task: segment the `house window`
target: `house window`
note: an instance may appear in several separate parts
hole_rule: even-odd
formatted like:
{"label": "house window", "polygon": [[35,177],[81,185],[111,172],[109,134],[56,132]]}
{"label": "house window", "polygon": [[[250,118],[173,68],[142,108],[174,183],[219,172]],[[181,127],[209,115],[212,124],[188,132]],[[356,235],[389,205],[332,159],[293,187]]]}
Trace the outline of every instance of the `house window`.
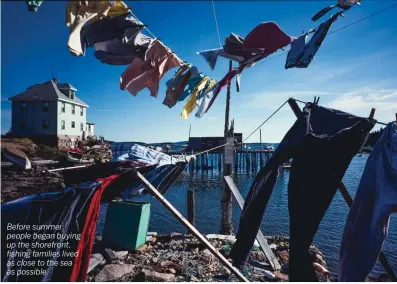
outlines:
{"label": "house window", "polygon": [[72,114],[75,114],[75,105],[72,105]]}
{"label": "house window", "polygon": [[62,102],[61,105],[61,109],[62,113],[65,113],[65,103]]}
{"label": "house window", "polygon": [[91,125],[88,125],[88,129],[91,133]]}
{"label": "house window", "polygon": [[49,124],[49,120],[48,119],[44,119],[43,121],[42,119],[42,125],[43,129],[48,129]]}
{"label": "house window", "polygon": [[42,109],[43,112],[48,112],[49,107],[49,103],[47,102],[43,102]]}
{"label": "house window", "polygon": [[64,130],[65,130],[65,120],[61,120],[61,129]]}
{"label": "house window", "polygon": [[26,106],[26,102],[21,102],[20,109],[21,107],[21,111],[24,111],[25,110],[27,105]]}
{"label": "house window", "polygon": [[73,120],[71,123],[71,127],[74,128],[75,128],[75,122]]}
{"label": "house window", "polygon": [[83,116],[84,112],[84,108],[82,107],[80,107],[80,115]]}
{"label": "house window", "polygon": [[21,120],[20,123],[20,127],[21,129],[25,129],[26,124],[25,120]]}
{"label": "house window", "polygon": [[81,123],[81,127],[80,128],[82,132],[84,130],[83,123]]}
{"label": "house window", "polygon": [[70,97],[73,101],[74,97],[74,91],[71,90],[70,93]]}

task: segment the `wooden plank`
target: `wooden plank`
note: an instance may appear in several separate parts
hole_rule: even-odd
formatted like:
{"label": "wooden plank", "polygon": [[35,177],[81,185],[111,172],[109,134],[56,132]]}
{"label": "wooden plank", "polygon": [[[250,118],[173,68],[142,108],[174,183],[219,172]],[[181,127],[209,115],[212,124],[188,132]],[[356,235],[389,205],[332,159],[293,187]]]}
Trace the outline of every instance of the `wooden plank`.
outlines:
{"label": "wooden plank", "polygon": [[[270,264],[274,270],[278,270],[282,268],[281,267],[276,257],[270,248],[270,247],[266,239],[262,233],[261,230],[259,230],[256,238],[260,246],[268,260],[269,260]],[[243,209],[244,205],[244,200],[241,195],[233,180],[231,176],[226,176],[224,177],[225,183],[233,194],[240,208]]]}
{"label": "wooden plank", "polygon": [[163,205],[193,234],[199,241],[203,243],[214,256],[223,264],[240,280],[245,282],[249,282],[242,273],[227,260],[222,254],[218,252],[204,236],[193,226],[181,215],[173,205],[166,200],[163,196],[153,185],[149,183],[141,173],[136,172],[137,176],[148,191],[152,193],[159,201]]}

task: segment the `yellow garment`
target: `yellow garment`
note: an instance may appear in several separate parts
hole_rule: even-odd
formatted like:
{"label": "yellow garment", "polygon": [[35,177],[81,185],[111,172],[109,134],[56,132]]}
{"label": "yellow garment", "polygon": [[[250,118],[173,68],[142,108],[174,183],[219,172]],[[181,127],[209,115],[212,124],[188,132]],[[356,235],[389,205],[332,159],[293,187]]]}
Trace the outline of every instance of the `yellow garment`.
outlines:
{"label": "yellow garment", "polygon": [[196,106],[197,96],[199,92],[203,90],[209,80],[208,88],[207,86],[206,90],[213,88],[212,87],[217,83],[214,80],[206,76],[199,82],[193,90],[191,94],[182,111],[181,115],[183,119],[187,119],[191,112],[193,112],[193,111]]}
{"label": "yellow garment", "polygon": [[107,16],[116,16],[124,14],[128,12],[129,10],[125,3],[122,1],[111,1],[115,3],[113,7],[109,1],[100,0],[92,1],[75,1],[71,0],[68,4],[66,10],[66,26],[70,27],[70,33],[69,38],[67,43],[68,47],[73,55],[79,56],[83,55],[83,51],[81,45],[81,41],[80,34],[83,27],[87,22],[91,23],[97,20],[99,20]]}

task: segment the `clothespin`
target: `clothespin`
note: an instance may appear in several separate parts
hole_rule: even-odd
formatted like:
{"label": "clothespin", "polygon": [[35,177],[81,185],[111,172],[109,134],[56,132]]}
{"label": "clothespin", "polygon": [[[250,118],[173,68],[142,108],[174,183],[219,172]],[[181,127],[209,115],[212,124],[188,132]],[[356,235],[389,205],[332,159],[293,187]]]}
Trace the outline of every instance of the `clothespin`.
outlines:
{"label": "clothespin", "polygon": [[320,99],[320,97],[318,97],[316,103],[317,107],[318,105],[318,103]]}
{"label": "clothespin", "polygon": [[396,120],[395,120],[397,124],[397,112],[395,115]]}
{"label": "clothespin", "polygon": [[370,113],[369,118],[373,119],[374,117],[374,116],[376,109],[374,108],[372,108]]}
{"label": "clothespin", "polygon": [[313,102],[314,107],[316,104],[316,99],[317,97],[315,95]]}

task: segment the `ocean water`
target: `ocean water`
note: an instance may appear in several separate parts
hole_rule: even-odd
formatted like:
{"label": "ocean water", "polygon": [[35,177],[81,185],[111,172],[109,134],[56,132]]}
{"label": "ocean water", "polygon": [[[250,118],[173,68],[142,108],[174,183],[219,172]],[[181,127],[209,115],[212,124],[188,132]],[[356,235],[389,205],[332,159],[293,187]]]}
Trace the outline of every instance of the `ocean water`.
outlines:
{"label": "ocean water", "polygon": [[[196,212],[196,228],[203,233],[220,233],[220,212],[221,208],[220,203],[222,191],[222,173],[216,169],[194,171],[193,178],[193,188],[195,192]],[[329,269],[333,276],[337,276],[339,256],[340,243],[349,208],[338,191],[321,223],[313,244],[319,247],[324,254]],[[261,225],[262,232],[266,235],[289,235],[289,227],[288,198],[287,189],[288,191],[289,170],[285,170],[279,176],[274,190]],[[145,201],[152,203],[149,231],[164,233],[178,232],[185,233],[186,229],[182,226],[174,216],[153,197],[145,195],[136,200]],[[186,217],[187,213],[186,201],[189,178],[189,173],[183,173],[165,195],[169,202]],[[361,157],[356,156],[352,161],[343,180],[350,194],[354,197],[367,159],[368,154]],[[384,244],[383,250],[392,267],[397,273],[397,214],[391,217],[388,236]],[[234,181],[244,198],[247,194],[251,184],[256,175],[257,171],[248,171],[244,169],[232,174]],[[234,231],[237,232],[241,210],[234,201],[233,208],[233,221]],[[102,231],[107,205],[102,205],[101,216],[98,226],[98,233]],[[371,274],[378,275],[383,272],[382,266],[378,263]],[[256,144],[251,144],[252,148],[257,148]]]}

